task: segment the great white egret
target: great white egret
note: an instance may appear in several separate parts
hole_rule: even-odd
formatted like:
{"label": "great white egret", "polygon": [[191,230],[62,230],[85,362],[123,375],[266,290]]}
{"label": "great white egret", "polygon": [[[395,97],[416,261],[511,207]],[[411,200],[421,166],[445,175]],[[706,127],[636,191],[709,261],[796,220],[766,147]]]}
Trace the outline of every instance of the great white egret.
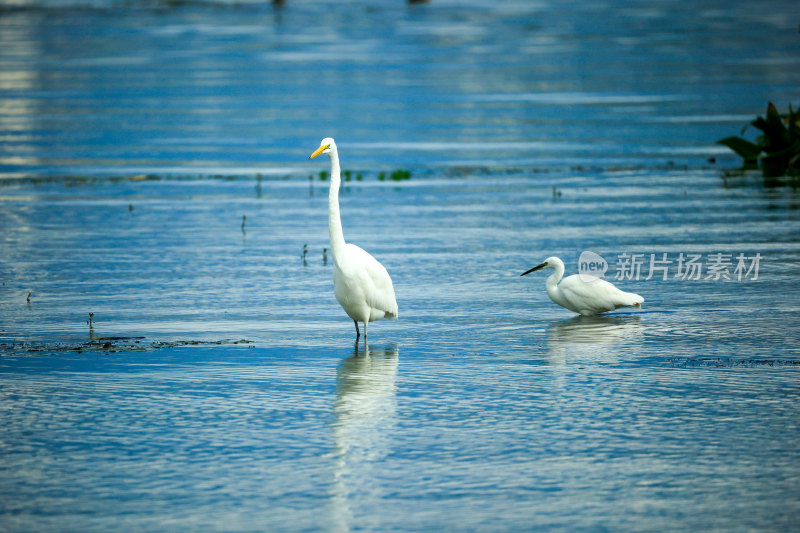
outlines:
{"label": "great white egret", "polygon": [[612,284],[602,279],[595,279],[591,281],[585,281],[578,275],[571,275],[561,281],[565,269],[563,261],[557,257],[549,257],[542,263],[521,274],[523,276],[535,271],[546,268],[551,268],[556,271],[546,279],[546,290],[548,295],[553,302],[567,309],[585,316],[590,316],[614,310],[623,307],[641,308],[644,298],[637,294],[621,291]]}
{"label": "great white egret", "polygon": [[363,322],[365,342],[367,338],[367,323],[385,318],[397,318],[398,308],[391,278],[384,266],[365,250],[344,240],[339,207],[340,167],[337,148],[333,138],[325,138],[309,158],[312,159],[321,154],[327,154],[331,162],[331,178],[329,196],[329,228],[331,248],[334,261],[333,273],[336,298],[349,317],[354,321],[357,335],[356,342],[360,338],[359,322]]}

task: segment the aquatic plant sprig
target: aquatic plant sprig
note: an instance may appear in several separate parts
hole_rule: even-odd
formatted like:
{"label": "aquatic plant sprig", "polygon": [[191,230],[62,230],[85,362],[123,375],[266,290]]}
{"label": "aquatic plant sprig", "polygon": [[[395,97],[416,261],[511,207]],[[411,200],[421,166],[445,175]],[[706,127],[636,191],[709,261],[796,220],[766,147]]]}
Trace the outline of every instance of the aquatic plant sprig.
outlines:
{"label": "aquatic plant sprig", "polygon": [[794,110],[790,104],[788,113],[780,114],[773,103],[769,101],[765,116],[759,116],[742,129],[742,135],[750,125],[763,132],[752,142],[740,137],[730,136],[716,142],[726,146],[743,158],[743,169],[748,170],[761,168],[762,173],[765,178],[774,178],[786,175],[796,176],[800,175],[800,110]]}
{"label": "aquatic plant sprig", "polygon": [[[398,181],[409,180],[411,177],[411,171],[409,170],[400,168],[393,171],[389,174],[388,178],[394,181]],[[386,172],[380,172],[377,178],[381,181],[385,181],[387,177]]]}
{"label": "aquatic plant sprig", "polygon": [[[342,181],[346,182],[350,182],[354,179],[357,181],[363,181],[363,174],[359,172],[354,174],[354,172],[350,170],[341,170]],[[327,181],[329,176],[328,171],[323,170],[319,172],[319,181]],[[309,179],[313,181],[313,176],[309,176]]]}

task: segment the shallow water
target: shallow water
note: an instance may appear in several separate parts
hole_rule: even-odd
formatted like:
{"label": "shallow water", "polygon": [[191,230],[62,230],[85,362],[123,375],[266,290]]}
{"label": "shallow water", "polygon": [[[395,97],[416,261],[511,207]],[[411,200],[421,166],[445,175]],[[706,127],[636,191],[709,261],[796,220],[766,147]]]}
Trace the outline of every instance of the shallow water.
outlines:
{"label": "shallow water", "polygon": [[[799,80],[794,1],[771,1],[769,10],[748,2],[597,2],[568,5],[513,0],[500,3],[436,1],[411,7],[402,2],[338,2],[321,9],[316,1],[288,1],[283,9],[252,3],[136,3],[153,7],[136,10],[118,2],[97,0],[79,5],[95,7],[4,10],[0,16],[0,65],[3,75],[0,128],[3,132],[0,176],[171,174],[282,174],[319,167],[305,164],[311,146],[327,135],[337,138],[345,168],[364,170],[464,165],[601,165],[703,162],[712,155],[734,163],[735,159],[712,141],[736,133],[772,100],[783,110],[796,97]],[[28,4],[58,6],[66,2],[47,1]]]}
{"label": "shallow water", "polygon": [[[791,186],[765,187],[758,175],[722,175],[739,163],[712,141],[735,133],[771,99],[784,108],[800,81],[792,2],[774,2],[772,9],[712,2],[562,6],[527,2],[432,2],[426,5],[337,3],[321,14],[315,2],[287,2],[284,7],[206,3],[138,8],[98,2],[81,8],[54,2],[0,11],[0,398],[5,430],[0,436],[0,531],[206,530],[788,530],[798,521],[800,482],[798,439],[800,196]],[[400,309],[400,320],[372,324],[368,351],[353,346],[354,328],[333,297],[327,238],[327,184],[314,177],[328,162],[306,159],[325,135],[336,136],[345,168],[354,171],[341,196],[345,237],[373,253],[392,273]],[[606,258],[611,281],[626,254],[642,254],[641,276],[614,282],[645,297],[644,310],[580,319],[548,301],[544,274],[518,275],[551,255],[559,255],[573,274],[584,249]],[[679,256],[699,255],[704,268],[699,281],[677,278]],[[707,276],[716,253],[729,255],[728,281]],[[761,257],[757,274],[735,275],[738,255]],[[378,180],[398,167],[411,169],[410,181]],[[667,280],[649,265],[667,254]]]}

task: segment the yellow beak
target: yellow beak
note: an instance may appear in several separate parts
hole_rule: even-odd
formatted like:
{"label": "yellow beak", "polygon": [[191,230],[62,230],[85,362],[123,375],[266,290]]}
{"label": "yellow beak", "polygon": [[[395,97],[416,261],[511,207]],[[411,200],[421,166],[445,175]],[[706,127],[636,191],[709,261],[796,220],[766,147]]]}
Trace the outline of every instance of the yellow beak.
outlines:
{"label": "yellow beak", "polygon": [[317,149],[310,155],[309,159],[312,159],[316,157],[321,154],[324,150],[328,149],[330,145],[322,145]]}

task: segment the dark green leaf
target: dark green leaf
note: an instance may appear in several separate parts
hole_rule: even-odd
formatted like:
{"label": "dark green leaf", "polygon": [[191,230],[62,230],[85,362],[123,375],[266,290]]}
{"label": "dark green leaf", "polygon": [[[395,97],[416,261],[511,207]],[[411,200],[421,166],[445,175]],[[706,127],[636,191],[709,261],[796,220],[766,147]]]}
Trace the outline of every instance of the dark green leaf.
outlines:
{"label": "dark green leaf", "polygon": [[769,102],[767,109],[766,117],[758,117],[752,123],[753,126],[763,131],[765,137],[762,145],[766,152],[780,151],[788,147],[790,143],[788,132],[779,113],[773,103]]}
{"label": "dark green leaf", "polygon": [[767,108],[766,116],[767,120],[772,121],[776,121],[780,123],[781,122],[781,118],[780,114],[775,106],[772,102],[769,102]]}
{"label": "dark green leaf", "polygon": [[721,144],[726,146],[732,150],[744,159],[746,165],[752,164],[754,165],[762,150],[758,145],[739,137],[729,137],[717,141],[717,144]]}

